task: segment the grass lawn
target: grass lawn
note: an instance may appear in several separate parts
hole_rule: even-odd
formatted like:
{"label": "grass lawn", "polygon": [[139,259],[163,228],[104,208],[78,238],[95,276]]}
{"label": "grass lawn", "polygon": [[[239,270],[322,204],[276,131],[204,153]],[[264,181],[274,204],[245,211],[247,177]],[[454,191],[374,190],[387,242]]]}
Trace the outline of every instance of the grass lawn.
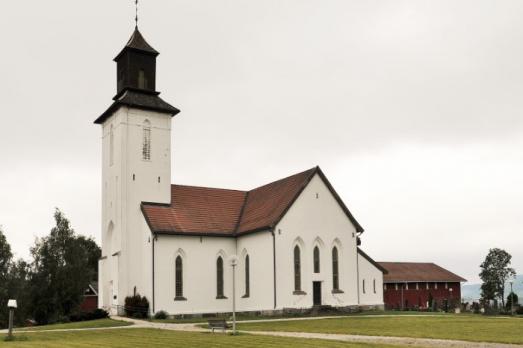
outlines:
{"label": "grass lawn", "polygon": [[206,333],[177,332],[173,331],[150,329],[125,329],[121,330],[80,331],[72,332],[48,332],[19,334],[22,340],[10,342],[4,342],[0,334],[0,347],[19,348],[49,348],[72,347],[78,348],[87,347],[121,348],[126,347],[185,347],[214,347],[218,348],[247,347],[272,348],[276,347],[305,348],[369,348],[373,347],[378,348],[393,347],[385,345],[355,344],[331,341],[244,335],[235,336],[219,333],[214,334]]}
{"label": "grass lawn", "polygon": [[454,339],[481,342],[512,343],[523,344],[523,322],[522,318],[496,317],[488,317],[477,315],[444,315],[446,316],[390,317],[362,317],[356,316],[345,318],[276,322],[245,323],[239,325],[239,330],[278,331],[327,333],[384,336],[398,336],[420,338]]}
{"label": "grass lawn", "polygon": [[20,328],[16,328],[14,332],[25,331],[29,330],[32,331],[51,330],[60,329],[69,329],[92,328],[113,327],[126,326],[131,325],[130,323],[118,320],[113,320],[108,318],[106,319],[102,319],[87,321],[76,322],[61,324],[55,324],[39,326]]}

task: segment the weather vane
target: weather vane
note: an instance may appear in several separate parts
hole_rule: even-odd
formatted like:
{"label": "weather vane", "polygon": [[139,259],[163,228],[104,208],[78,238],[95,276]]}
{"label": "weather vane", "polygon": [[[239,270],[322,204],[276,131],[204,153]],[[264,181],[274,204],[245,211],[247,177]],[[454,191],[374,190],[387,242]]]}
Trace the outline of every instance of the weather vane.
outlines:
{"label": "weather vane", "polygon": [[135,0],[135,27],[138,28],[138,0]]}

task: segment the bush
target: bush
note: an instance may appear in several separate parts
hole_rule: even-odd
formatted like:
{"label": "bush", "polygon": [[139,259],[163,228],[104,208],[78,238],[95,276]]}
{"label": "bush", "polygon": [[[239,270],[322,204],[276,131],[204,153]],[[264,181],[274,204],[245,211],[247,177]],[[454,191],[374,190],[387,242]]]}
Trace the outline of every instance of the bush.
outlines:
{"label": "bush", "polygon": [[124,308],[127,316],[137,318],[144,318],[148,317],[149,309],[149,303],[146,297],[143,297],[137,294],[133,296],[127,296],[125,299],[125,304]]}
{"label": "bush", "polygon": [[110,315],[109,314],[108,312],[102,309],[95,309],[94,311],[90,312],[79,312],[75,313],[70,316],[69,315],[68,321],[74,322],[83,321],[93,320],[106,318]]}
{"label": "bush", "polygon": [[168,317],[168,313],[165,311],[161,310],[161,311],[156,312],[154,316],[154,319],[167,319]]}

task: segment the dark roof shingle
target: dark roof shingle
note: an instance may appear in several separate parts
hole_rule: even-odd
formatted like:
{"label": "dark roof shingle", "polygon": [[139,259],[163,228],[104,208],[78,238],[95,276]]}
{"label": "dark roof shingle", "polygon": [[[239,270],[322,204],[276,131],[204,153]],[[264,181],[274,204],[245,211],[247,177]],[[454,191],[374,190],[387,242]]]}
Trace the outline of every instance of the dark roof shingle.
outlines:
{"label": "dark roof shingle", "polygon": [[465,282],[467,280],[433,263],[396,262],[378,262],[382,267],[388,271],[388,273],[384,275],[384,282]]}
{"label": "dark roof shingle", "polygon": [[[316,173],[326,180],[320,169],[316,167],[308,170],[268,184],[249,191],[242,191],[190,186],[176,185],[171,185],[171,204],[162,204],[143,202],[141,206],[143,213],[152,232],[160,234],[204,234],[220,236],[229,236],[257,231],[271,228],[275,226]],[[351,220],[359,231],[364,231],[353,217],[340,199],[339,201]],[[335,197],[339,199],[327,181],[327,186],[331,189]]]}

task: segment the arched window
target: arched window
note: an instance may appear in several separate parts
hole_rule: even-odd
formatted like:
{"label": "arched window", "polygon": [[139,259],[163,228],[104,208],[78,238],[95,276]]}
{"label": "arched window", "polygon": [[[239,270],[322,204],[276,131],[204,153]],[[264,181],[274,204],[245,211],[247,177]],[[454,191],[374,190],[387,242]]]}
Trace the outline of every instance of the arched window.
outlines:
{"label": "arched window", "polygon": [[363,279],[362,284],[362,288],[364,295],[366,292],[366,288],[365,284],[366,286],[365,279]]}
{"label": "arched window", "polygon": [[224,293],[224,281],[223,276],[224,278],[223,271],[223,259],[220,255],[216,261],[217,277],[217,294],[216,299],[221,299],[225,298]]}
{"label": "arched window", "polygon": [[245,258],[245,295],[242,297],[249,297],[250,295],[250,260],[249,255],[246,255]]}
{"label": "arched window", "polygon": [[314,272],[315,273],[320,273],[320,252],[318,247],[317,245],[314,249],[313,254]]}
{"label": "arched window", "polygon": [[182,258],[181,256],[177,256],[175,260],[175,300],[179,300],[184,299],[183,296],[183,263]]}
{"label": "arched window", "polygon": [[294,285],[295,291],[301,291],[301,266],[300,253],[300,249],[298,245],[296,245],[294,249]]}
{"label": "arched window", "polygon": [[373,292],[376,293],[376,279],[373,279]]}
{"label": "arched window", "polygon": [[147,161],[151,159],[151,128],[149,120],[145,120],[143,124],[143,134],[142,155],[142,159]]}
{"label": "arched window", "polygon": [[114,161],[114,137],[113,126],[111,123],[110,128],[110,136],[109,134],[110,140],[110,148],[109,152],[111,153],[109,155],[110,159],[110,165],[113,165]]}
{"label": "arched window", "polygon": [[333,290],[339,290],[339,274],[338,255],[338,251],[337,247],[333,247],[332,252],[332,262],[333,282]]}

